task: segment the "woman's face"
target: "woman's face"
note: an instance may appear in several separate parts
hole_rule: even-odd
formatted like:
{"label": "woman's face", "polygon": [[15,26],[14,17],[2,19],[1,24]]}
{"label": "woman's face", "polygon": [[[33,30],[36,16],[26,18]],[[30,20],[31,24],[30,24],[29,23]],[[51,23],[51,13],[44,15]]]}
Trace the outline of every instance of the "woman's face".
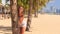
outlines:
{"label": "woman's face", "polygon": [[20,12],[23,12],[23,7],[20,7]]}
{"label": "woman's face", "polygon": [[20,7],[19,12],[20,15],[23,15],[23,9],[24,11],[23,7]]}

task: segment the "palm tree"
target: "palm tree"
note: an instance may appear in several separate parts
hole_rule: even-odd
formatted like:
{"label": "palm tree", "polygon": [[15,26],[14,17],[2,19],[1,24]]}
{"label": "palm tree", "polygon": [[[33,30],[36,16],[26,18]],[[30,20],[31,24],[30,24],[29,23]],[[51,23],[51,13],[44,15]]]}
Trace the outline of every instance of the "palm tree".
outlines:
{"label": "palm tree", "polygon": [[47,2],[48,4],[49,0],[35,0],[34,2],[35,2],[34,7],[35,13],[34,12],[36,18],[37,16],[38,18],[38,9],[41,9],[44,5],[45,7]]}
{"label": "palm tree", "polygon": [[17,5],[17,0],[10,0],[10,6],[11,4],[10,8],[11,6],[11,13],[12,25],[12,34],[18,34],[17,28],[18,24],[18,16]]}
{"label": "palm tree", "polygon": [[[28,16],[27,25],[27,29],[25,30],[30,31],[31,24],[32,16],[32,11],[34,8],[35,16],[36,18],[38,15],[38,9],[40,9],[42,7],[46,5],[45,2],[46,4],[48,0],[30,0],[29,3],[30,1],[29,6]],[[32,4],[33,4],[33,5],[32,6]],[[39,6],[39,4],[40,4],[40,5]],[[32,9],[32,7],[33,7],[33,8]],[[39,7],[40,7],[40,8],[39,8]]]}
{"label": "palm tree", "polygon": [[38,17],[38,10],[39,0],[35,0],[34,9],[35,12],[33,13],[35,14],[34,17]]}
{"label": "palm tree", "polygon": [[28,15],[27,26],[27,31],[30,31],[30,27],[32,18],[32,10],[33,4],[33,0],[29,0],[29,8]]}

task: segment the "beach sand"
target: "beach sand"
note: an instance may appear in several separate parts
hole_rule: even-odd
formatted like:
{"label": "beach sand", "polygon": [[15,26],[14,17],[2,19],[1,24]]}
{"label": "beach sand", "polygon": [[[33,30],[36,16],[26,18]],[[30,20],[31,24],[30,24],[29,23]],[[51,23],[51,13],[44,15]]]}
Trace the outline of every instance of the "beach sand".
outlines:
{"label": "beach sand", "polygon": [[[33,16],[31,26],[31,32],[27,32],[26,30],[25,34],[60,34],[60,15],[52,15],[44,14],[40,14],[39,13],[38,18],[34,18]],[[0,34],[12,34],[11,27],[11,19],[5,19],[1,20],[0,18]],[[3,28],[6,27],[8,28]]]}

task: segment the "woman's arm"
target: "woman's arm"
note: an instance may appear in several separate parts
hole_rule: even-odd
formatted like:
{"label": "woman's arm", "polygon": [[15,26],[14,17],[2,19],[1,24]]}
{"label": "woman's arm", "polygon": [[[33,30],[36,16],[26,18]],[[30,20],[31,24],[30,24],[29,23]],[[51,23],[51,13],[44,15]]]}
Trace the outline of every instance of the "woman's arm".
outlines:
{"label": "woman's arm", "polygon": [[24,17],[23,16],[19,18],[18,23],[20,26],[22,24]]}

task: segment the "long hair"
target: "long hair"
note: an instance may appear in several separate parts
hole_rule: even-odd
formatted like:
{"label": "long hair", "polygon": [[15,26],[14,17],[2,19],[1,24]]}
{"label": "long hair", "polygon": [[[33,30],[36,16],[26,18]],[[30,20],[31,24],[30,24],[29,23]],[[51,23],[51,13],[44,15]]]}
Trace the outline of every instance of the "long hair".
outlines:
{"label": "long hair", "polygon": [[22,7],[23,11],[23,16],[24,14],[24,7],[23,6],[19,6],[18,7],[18,15],[19,17],[20,8]]}

